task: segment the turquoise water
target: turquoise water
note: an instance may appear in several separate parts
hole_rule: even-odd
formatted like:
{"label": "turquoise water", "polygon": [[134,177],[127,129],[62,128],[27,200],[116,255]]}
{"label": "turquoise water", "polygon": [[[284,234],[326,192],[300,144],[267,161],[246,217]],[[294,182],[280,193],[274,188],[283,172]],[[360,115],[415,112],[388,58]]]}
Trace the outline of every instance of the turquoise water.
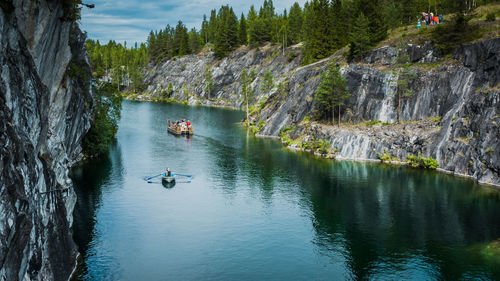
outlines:
{"label": "turquoise water", "polygon": [[[117,139],[108,156],[74,169],[73,174],[78,200],[74,215],[74,237],[83,256],[79,276],[82,280],[328,280],[351,279],[412,279],[416,280],[469,278],[500,279],[500,252],[486,246],[500,238],[500,191],[479,186],[472,181],[443,174],[376,164],[326,160],[303,153],[288,151],[277,141],[255,138],[239,125],[244,113],[230,110],[125,101]],[[172,136],[165,131],[167,117],[174,119],[184,117],[193,121],[196,134],[190,138]],[[164,187],[156,177],[150,184],[143,177],[158,174],[168,166],[176,173],[193,175],[193,179],[179,177],[174,187]]]}

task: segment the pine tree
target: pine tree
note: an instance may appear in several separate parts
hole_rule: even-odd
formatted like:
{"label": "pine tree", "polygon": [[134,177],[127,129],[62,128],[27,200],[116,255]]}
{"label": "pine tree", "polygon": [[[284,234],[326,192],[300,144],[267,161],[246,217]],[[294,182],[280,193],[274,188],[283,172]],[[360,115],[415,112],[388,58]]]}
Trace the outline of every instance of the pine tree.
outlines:
{"label": "pine tree", "polygon": [[243,13],[242,13],[240,18],[238,34],[239,43],[242,45],[246,45],[248,43],[247,30],[247,26],[245,18]]}
{"label": "pine tree", "polygon": [[215,8],[214,10],[211,10],[211,13],[207,29],[208,35],[208,42],[210,42],[214,43],[215,41],[218,23],[217,22],[217,16]]}
{"label": "pine tree", "polygon": [[305,42],[305,60],[308,62],[312,62],[326,57],[330,55],[334,49],[335,45],[333,43],[333,28],[331,22],[329,0],[314,0],[309,3],[308,9],[305,12],[305,32],[304,36]]}
{"label": "pine tree", "polygon": [[331,115],[332,123],[334,122],[335,114],[335,106],[338,106],[338,110],[339,114],[338,117],[339,127],[340,125],[340,108],[344,103],[345,100],[350,97],[350,95],[347,89],[346,82],[344,78],[341,75],[338,67],[335,67],[331,64],[328,69],[321,75],[321,82],[319,87],[315,94],[315,101],[318,107],[320,114],[324,114],[326,116],[330,111]]}
{"label": "pine tree", "polygon": [[201,40],[204,43],[201,45],[206,45],[204,44],[208,43],[208,22],[206,18],[206,15],[203,15],[202,27],[201,28],[200,34]]}
{"label": "pine tree", "polygon": [[217,18],[218,24],[216,35],[214,51],[215,57],[221,58],[225,56],[230,52],[235,49],[238,45],[238,21],[232,9],[227,5],[221,7]]}
{"label": "pine tree", "polygon": [[349,58],[350,60],[357,59],[361,57],[367,53],[370,47],[369,26],[369,20],[365,17],[363,13],[360,13],[353,26],[350,34],[349,35],[349,41],[350,45]]}
{"label": "pine tree", "polygon": [[247,18],[248,27],[247,29],[249,40],[249,44],[251,47],[255,47],[259,45],[258,37],[257,34],[256,29],[256,25],[258,20],[258,16],[253,5],[252,5],[248,13]]}
{"label": "pine tree", "polygon": [[249,76],[247,69],[243,69],[243,70],[240,77],[241,85],[241,91],[245,105],[246,105],[246,114],[247,126],[249,126],[250,125],[249,120],[249,103],[251,103],[253,99],[254,92],[250,87],[250,85],[253,79],[252,78],[250,74]]}
{"label": "pine tree", "polygon": [[188,35],[189,39],[189,47],[192,53],[196,53],[199,51],[200,47],[200,42],[199,35],[195,28],[192,28]]}
{"label": "pine tree", "polygon": [[294,45],[300,42],[302,37],[301,34],[303,21],[303,17],[302,10],[300,6],[296,1],[291,8],[290,11],[288,19],[288,28],[290,36],[290,39]]}

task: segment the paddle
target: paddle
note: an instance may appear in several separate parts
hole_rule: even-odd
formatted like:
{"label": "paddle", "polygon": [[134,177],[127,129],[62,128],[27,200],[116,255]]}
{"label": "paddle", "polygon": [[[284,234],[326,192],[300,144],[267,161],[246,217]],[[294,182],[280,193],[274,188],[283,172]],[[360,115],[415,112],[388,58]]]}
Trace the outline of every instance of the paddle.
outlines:
{"label": "paddle", "polygon": [[193,176],[191,175],[178,174],[174,174],[178,176],[189,177],[189,178]]}
{"label": "paddle", "polygon": [[147,181],[148,181],[154,178],[162,175],[164,173],[160,173],[160,174],[146,178],[144,179]]}

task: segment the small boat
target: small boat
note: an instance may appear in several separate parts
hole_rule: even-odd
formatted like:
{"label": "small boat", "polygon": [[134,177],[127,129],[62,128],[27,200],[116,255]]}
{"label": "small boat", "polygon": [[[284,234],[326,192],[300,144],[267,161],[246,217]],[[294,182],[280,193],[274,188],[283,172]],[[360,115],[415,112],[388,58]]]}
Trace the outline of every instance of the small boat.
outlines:
{"label": "small boat", "polygon": [[191,121],[185,121],[184,119],[179,121],[179,120],[172,122],[168,118],[167,124],[167,128],[168,132],[169,132],[176,135],[192,135],[194,134],[194,130],[193,125],[189,122]]}
{"label": "small boat", "polygon": [[173,176],[166,176],[164,173],[162,176],[162,183],[175,183],[175,177]]}

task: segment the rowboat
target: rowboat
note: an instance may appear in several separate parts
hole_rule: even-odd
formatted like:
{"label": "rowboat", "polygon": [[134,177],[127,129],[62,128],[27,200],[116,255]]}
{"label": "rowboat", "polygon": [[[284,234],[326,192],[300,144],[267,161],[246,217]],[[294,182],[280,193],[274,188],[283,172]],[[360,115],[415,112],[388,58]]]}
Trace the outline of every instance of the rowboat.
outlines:
{"label": "rowboat", "polygon": [[162,175],[162,183],[174,183],[175,181],[175,177],[173,176],[168,176]]}

